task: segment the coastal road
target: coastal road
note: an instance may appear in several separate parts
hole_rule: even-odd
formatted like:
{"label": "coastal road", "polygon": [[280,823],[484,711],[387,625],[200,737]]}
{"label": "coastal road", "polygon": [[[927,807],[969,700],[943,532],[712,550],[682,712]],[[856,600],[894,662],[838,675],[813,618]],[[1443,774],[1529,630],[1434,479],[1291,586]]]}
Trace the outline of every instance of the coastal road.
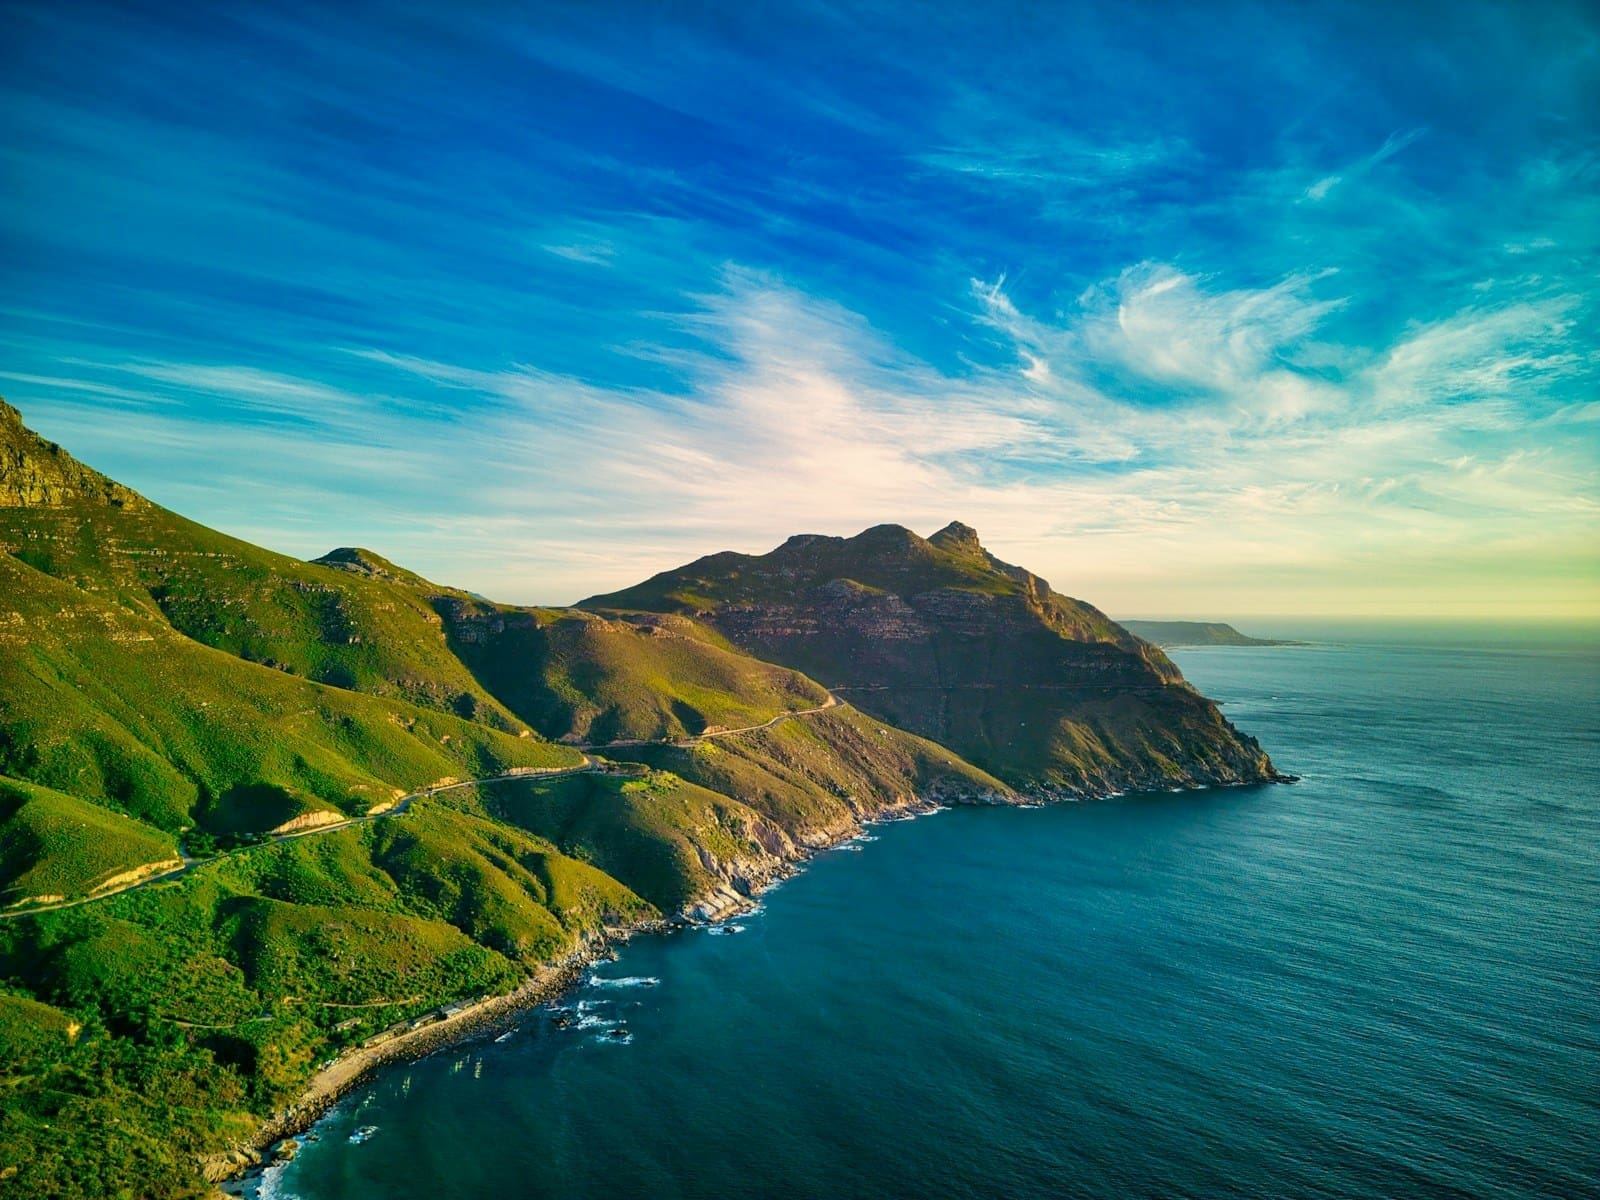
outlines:
{"label": "coastal road", "polygon": [[672,741],[657,739],[636,739],[616,740],[604,743],[576,743],[575,747],[582,750],[604,750],[610,748],[666,745],[681,749],[687,749],[703,742],[741,734],[761,731],[792,719],[814,715],[838,706],[842,702],[830,690],[824,703],[812,708],[781,713],[763,723],[731,729],[720,729],[683,739]]}
{"label": "coastal road", "polygon": [[389,808],[377,812],[279,834],[205,858],[191,858],[180,849],[182,865],[119,887],[80,898],[38,905],[0,913],[0,919],[9,919],[37,913],[68,909],[104,900],[161,883],[170,882],[200,867],[264,846],[335,832],[365,823],[399,815],[407,811],[414,800],[480,784],[519,779],[549,779],[602,770],[604,765],[598,760],[585,753],[581,765],[561,768],[529,768],[493,776],[433,786],[404,795]]}
{"label": "coastal road", "polygon": [[181,866],[109,890],[79,898],[0,912],[0,920],[78,907],[174,880],[198,868],[259,847],[343,830],[357,825],[404,814],[414,800],[482,784],[518,780],[543,780],[608,770],[608,765],[587,752],[612,747],[670,745],[676,748],[690,748],[705,741],[765,730],[785,721],[817,714],[841,704],[830,690],[824,703],[813,708],[782,713],[760,724],[733,729],[717,730],[678,741],[622,740],[605,743],[581,743],[573,747],[582,753],[583,763],[567,768],[528,768],[491,776],[428,787],[406,794],[386,810],[284,833],[203,859],[191,858],[180,849]]}

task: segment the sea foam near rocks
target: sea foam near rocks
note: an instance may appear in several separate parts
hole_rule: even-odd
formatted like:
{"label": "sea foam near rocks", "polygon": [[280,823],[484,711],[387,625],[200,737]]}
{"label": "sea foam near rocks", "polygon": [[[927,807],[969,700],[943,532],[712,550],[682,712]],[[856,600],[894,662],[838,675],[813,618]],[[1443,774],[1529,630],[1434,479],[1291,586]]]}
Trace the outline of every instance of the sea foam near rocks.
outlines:
{"label": "sea foam near rocks", "polygon": [[659,985],[660,981],[659,977],[637,976],[606,978],[592,973],[587,981],[590,986],[602,988],[628,988],[651,987]]}

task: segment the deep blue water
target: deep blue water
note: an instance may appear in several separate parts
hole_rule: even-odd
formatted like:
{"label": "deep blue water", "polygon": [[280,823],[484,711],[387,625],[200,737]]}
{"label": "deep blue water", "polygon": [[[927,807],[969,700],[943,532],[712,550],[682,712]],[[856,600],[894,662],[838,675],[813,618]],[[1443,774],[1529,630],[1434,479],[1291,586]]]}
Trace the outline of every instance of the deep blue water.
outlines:
{"label": "deep blue water", "polygon": [[[384,1074],[343,1104],[274,1189],[310,1200],[514,1197],[1600,1196],[1600,658],[1594,647],[1410,645],[1179,650],[1182,670],[1303,781],[1300,785],[1158,795],[1030,810],[960,809],[879,828],[858,853],[833,851],[776,891],[734,937],[695,932],[634,942],[601,975],[659,979],[657,987],[587,986],[571,998],[633,1035],[630,1044],[605,1044],[596,1030],[558,1031],[537,1011],[504,1043],[478,1042]],[[352,1146],[349,1131],[376,1124],[371,1140]]]}

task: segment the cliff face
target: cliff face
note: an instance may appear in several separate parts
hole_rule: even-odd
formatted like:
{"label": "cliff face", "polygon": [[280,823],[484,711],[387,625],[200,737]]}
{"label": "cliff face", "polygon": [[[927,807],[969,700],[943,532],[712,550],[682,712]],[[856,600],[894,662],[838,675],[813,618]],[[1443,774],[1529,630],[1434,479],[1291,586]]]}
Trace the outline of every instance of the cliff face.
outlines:
{"label": "cliff face", "polygon": [[753,655],[798,669],[838,691],[861,709],[949,747],[965,758],[1015,784],[1078,793],[1145,787],[1274,779],[1272,764],[1254,740],[1233,729],[1212,703],[1195,693],[1166,656],[1083,602],[1059,595],[1044,580],[989,555],[971,528],[955,523],[926,540],[898,526],[878,526],[850,539],[796,536],[766,556],[714,555],[625,591],[587,599],[581,607],[675,611],[695,616]]}
{"label": "cliff face", "polygon": [[79,463],[57,445],[34,435],[23,426],[19,410],[0,399],[0,507],[56,507],[80,499],[121,507],[145,503],[137,494]]}

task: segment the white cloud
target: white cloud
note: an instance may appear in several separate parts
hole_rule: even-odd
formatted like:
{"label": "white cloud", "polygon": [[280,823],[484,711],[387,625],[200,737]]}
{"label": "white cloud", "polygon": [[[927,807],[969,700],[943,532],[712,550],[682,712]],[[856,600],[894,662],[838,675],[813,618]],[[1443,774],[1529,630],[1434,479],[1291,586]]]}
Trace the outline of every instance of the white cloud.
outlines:
{"label": "white cloud", "polygon": [[[222,488],[234,510],[261,514],[230,529],[308,555],[337,542],[365,542],[425,572],[511,600],[569,601],[719,548],[763,549],[798,531],[845,533],[888,519],[927,531],[957,517],[978,526],[994,550],[1117,612],[1152,611],[1147,597],[1181,587],[1168,612],[1237,604],[1241,579],[1254,579],[1257,610],[1305,606],[1304,589],[1336,594],[1363,578],[1382,612],[1382,580],[1431,563],[1447,588],[1492,544],[1518,562],[1560,556],[1596,530],[1595,448],[1580,433],[1592,405],[1553,405],[1546,422],[1530,424],[1510,405],[1581,364],[1571,347],[1572,299],[1478,308],[1409,331],[1390,349],[1366,358],[1316,340],[1341,298],[1325,295],[1331,275],[1301,275],[1249,290],[1147,262],[1087,290],[1076,309],[1047,323],[1022,312],[999,283],[972,288],[983,319],[1016,344],[1016,364],[951,376],[897,350],[857,315],[758,273],[735,269],[680,322],[709,347],[677,354],[682,390],[604,387],[523,364],[487,368],[363,350],[350,359],[371,369],[372,394],[247,368],[176,363],[123,363],[107,386],[195,390],[315,425],[223,424],[181,406],[144,407],[115,426],[118,439],[135,430],[168,477],[157,497],[211,520]],[[91,462],[98,435],[68,437],[62,426],[88,417],[91,403],[58,398],[38,409]],[[221,452],[236,465],[223,476],[198,464]],[[1424,594],[1413,579],[1386,603]],[[1340,362],[1338,373],[1295,364]]]}
{"label": "white cloud", "polygon": [[1338,174],[1330,174],[1318,180],[1306,189],[1305,197],[1313,201],[1322,201],[1344,178]]}
{"label": "white cloud", "polygon": [[1390,134],[1379,149],[1363,161],[1365,166],[1374,166],[1396,155],[1425,135],[1427,130],[1421,127],[1403,131],[1396,131]]}
{"label": "white cloud", "polygon": [[1573,314],[1581,302],[1576,296],[1557,296],[1536,301],[1467,309],[1442,320],[1415,327],[1389,350],[1372,375],[1374,397],[1386,407],[1461,401],[1482,401],[1518,391],[1532,398],[1541,384],[1595,365],[1600,356],[1572,347]]}
{"label": "white cloud", "polygon": [[550,254],[570,261],[593,265],[610,266],[616,253],[615,248],[608,244],[596,243],[584,244],[542,244],[540,248]]}
{"label": "white cloud", "polygon": [[1382,163],[1400,153],[1427,133],[1425,128],[1415,128],[1391,133],[1377,150],[1337,171],[1324,175],[1304,190],[1303,198],[1314,203],[1322,201],[1337,187],[1349,178],[1360,178]]}

